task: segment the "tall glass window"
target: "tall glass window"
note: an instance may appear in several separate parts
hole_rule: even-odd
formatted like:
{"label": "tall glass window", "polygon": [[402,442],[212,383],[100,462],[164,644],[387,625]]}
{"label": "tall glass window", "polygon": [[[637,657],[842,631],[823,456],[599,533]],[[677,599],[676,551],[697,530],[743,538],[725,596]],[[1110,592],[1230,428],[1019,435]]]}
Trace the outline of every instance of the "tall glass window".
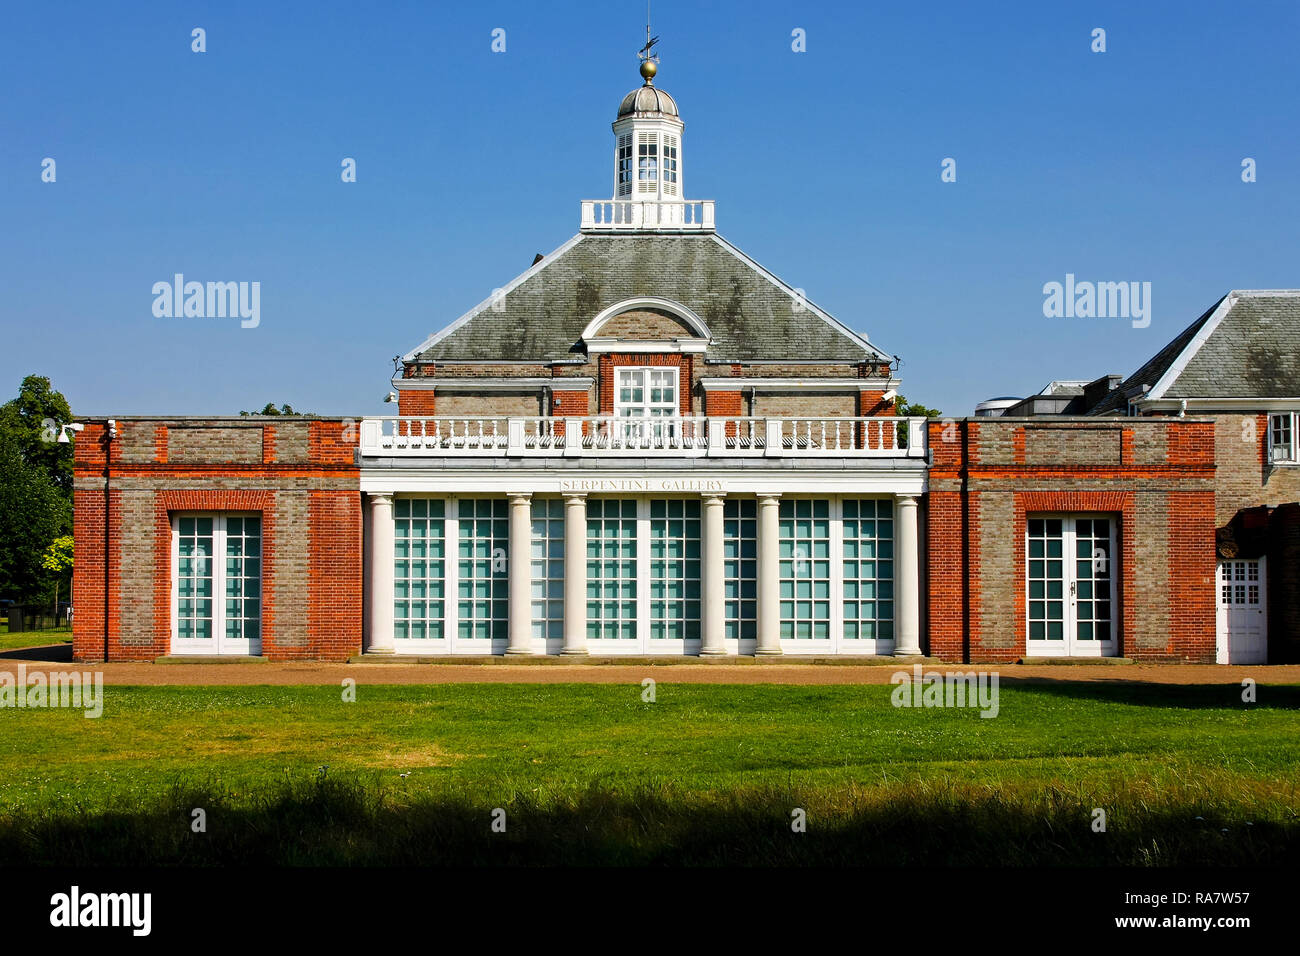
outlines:
{"label": "tall glass window", "polygon": [[564,618],[564,501],[560,499],[541,499],[534,497],[531,503],[532,535],[531,548],[531,605],[532,635],[536,638],[562,638]]}
{"label": "tall glass window", "polygon": [[724,538],[723,542],[724,564],[725,635],[728,639],[755,639],[757,614],[757,502],[753,499],[727,498],[724,504]]}
{"label": "tall glass window", "polygon": [[394,503],[394,636],[396,640],[442,639],[445,635],[445,501],[441,499],[397,498]]}
{"label": "tall glass window", "polygon": [[847,499],[842,502],[843,598],[844,638],[849,639],[893,639],[894,628],[893,501],[888,499]]}
{"label": "tall glass window", "polygon": [[779,526],[780,630],[782,639],[809,639],[824,640],[830,638],[830,502],[824,499],[800,500],[783,499],[780,504]]}
{"label": "tall glass window", "polygon": [[503,498],[463,498],[458,501],[457,601],[458,613],[457,638],[475,640],[506,639],[508,630],[508,501]]}
{"label": "tall glass window", "polygon": [[637,638],[637,500],[605,499],[592,498],[587,500],[587,631],[589,639],[624,639],[633,640]]}
{"label": "tall glass window", "polygon": [[652,499],[650,503],[650,581],[649,622],[651,639],[698,639],[700,635],[700,499]]}

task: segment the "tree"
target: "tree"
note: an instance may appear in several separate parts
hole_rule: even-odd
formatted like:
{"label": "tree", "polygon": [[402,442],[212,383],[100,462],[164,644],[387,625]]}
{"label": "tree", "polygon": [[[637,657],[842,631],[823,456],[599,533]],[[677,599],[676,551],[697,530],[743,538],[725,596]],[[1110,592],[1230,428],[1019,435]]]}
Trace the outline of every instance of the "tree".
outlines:
{"label": "tree", "polygon": [[278,408],[272,403],[268,403],[262,410],[253,412],[241,410],[239,414],[245,417],[252,415],[285,416],[300,417],[309,413],[296,412],[290,404],[283,404]]}
{"label": "tree", "polygon": [[51,542],[42,558],[42,568],[54,575],[54,591],[53,614],[57,621],[58,613],[58,603],[59,585],[74,563],[74,544],[72,535],[61,535]]}
{"label": "tree", "polygon": [[908,417],[921,416],[929,418],[942,418],[942,412],[937,409],[927,407],[918,403],[909,403],[905,397],[901,394],[896,397],[896,415]]}
{"label": "tree", "polygon": [[72,412],[64,396],[52,388],[49,378],[28,374],[21,383],[18,396],[0,406],[0,594],[22,600],[36,600],[45,595],[53,582],[42,563],[46,547],[56,538],[72,532],[72,490],[73,468],[71,443],[57,442],[63,426],[72,422]]}
{"label": "tree", "polygon": [[73,459],[71,443],[58,443],[61,427],[71,422],[73,416],[66,398],[52,387],[47,376],[29,375],[22,380],[18,396],[0,406],[0,442],[11,442],[25,461],[43,471],[70,500],[73,481]]}
{"label": "tree", "polygon": [[43,566],[44,553],[50,542],[71,529],[71,501],[41,468],[25,459],[13,437],[0,435],[0,593],[21,600],[36,600],[48,586],[49,577]]}
{"label": "tree", "polygon": [[[928,418],[937,418],[942,417],[942,413],[937,409],[927,407],[918,403],[911,403],[900,393],[895,400],[895,414],[899,416],[910,417],[922,416]],[[897,428],[899,446],[905,446],[907,439],[907,423],[899,422]]]}

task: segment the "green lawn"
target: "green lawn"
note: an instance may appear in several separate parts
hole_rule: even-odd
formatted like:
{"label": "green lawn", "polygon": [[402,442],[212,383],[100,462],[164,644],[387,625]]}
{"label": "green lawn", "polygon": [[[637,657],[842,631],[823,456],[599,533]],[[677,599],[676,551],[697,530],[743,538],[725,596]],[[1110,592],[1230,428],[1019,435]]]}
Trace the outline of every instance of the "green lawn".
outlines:
{"label": "green lawn", "polygon": [[[1261,687],[1259,704],[1242,705],[1237,688],[1082,684],[1002,686],[1000,716],[983,720],[975,710],[895,709],[887,686],[659,685],[657,703],[645,703],[633,679],[626,685],[459,685],[360,687],[354,704],[329,687],[109,687],[100,720],[64,710],[0,710],[0,862],[107,863],[125,851],[137,862],[650,863],[1292,863],[1300,858],[1300,687]],[[208,833],[190,832],[191,808],[208,811]],[[493,835],[489,816],[498,806],[506,811],[507,832]],[[808,833],[791,832],[791,809],[807,811]],[[1107,832],[1092,831],[1093,808],[1107,810]]]}
{"label": "green lawn", "polygon": [[46,630],[9,633],[6,619],[0,616],[0,651],[40,646],[71,641],[72,637],[71,627],[67,626]]}

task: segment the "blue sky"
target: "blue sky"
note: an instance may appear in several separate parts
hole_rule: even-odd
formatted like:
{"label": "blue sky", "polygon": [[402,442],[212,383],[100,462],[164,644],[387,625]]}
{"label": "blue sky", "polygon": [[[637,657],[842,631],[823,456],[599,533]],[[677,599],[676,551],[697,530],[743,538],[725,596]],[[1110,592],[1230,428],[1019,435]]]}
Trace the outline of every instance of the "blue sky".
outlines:
{"label": "blue sky", "polygon": [[[0,397],[12,396],[25,373],[48,374],[80,414],[230,414],[274,400],[323,414],[382,414],[394,355],[410,349],[577,232],[579,199],[609,197],[614,109],[634,85],[646,10],[642,1],[640,2],[10,4],[0,38]],[[1295,65],[1300,9],[1296,2],[894,4],[656,1],[653,30],[662,36],[659,85],[676,96],[686,123],[682,166],[688,195],[717,200],[720,233],[889,353],[900,355],[905,395],[960,415],[988,396],[1031,394],[1052,379],[1130,372],[1230,288],[1300,287],[1300,129]],[[190,279],[261,282],[261,325],[242,330],[237,320],[154,318],[152,286],[180,271]],[[1124,319],[1044,318],[1042,285],[1070,273],[1082,280],[1151,282],[1152,325],[1140,330]],[[342,157],[356,158],[358,182],[340,182]],[[207,30],[207,53],[191,53],[191,28]],[[940,182],[940,161],[957,160],[957,182]],[[1242,158],[1256,159],[1258,182],[1241,182]],[[1090,52],[1093,28],[1106,29],[1107,52]],[[43,158],[56,159],[57,182],[40,182]],[[792,29],[806,30],[807,53],[791,52]],[[506,29],[506,53],[490,51],[495,27]]]}

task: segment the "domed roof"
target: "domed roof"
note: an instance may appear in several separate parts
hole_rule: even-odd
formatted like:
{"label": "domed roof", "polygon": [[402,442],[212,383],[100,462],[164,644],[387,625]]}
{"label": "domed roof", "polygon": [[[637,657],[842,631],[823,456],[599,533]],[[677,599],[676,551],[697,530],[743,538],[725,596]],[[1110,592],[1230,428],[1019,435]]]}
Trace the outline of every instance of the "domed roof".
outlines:
{"label": "domed roof", "polygon": [[652,113],[657,112],[674,117],[679,117],[677,104],[669,94],[647,83],[647,84],[627,94],[620,103],[617,119],[637,113]]}

